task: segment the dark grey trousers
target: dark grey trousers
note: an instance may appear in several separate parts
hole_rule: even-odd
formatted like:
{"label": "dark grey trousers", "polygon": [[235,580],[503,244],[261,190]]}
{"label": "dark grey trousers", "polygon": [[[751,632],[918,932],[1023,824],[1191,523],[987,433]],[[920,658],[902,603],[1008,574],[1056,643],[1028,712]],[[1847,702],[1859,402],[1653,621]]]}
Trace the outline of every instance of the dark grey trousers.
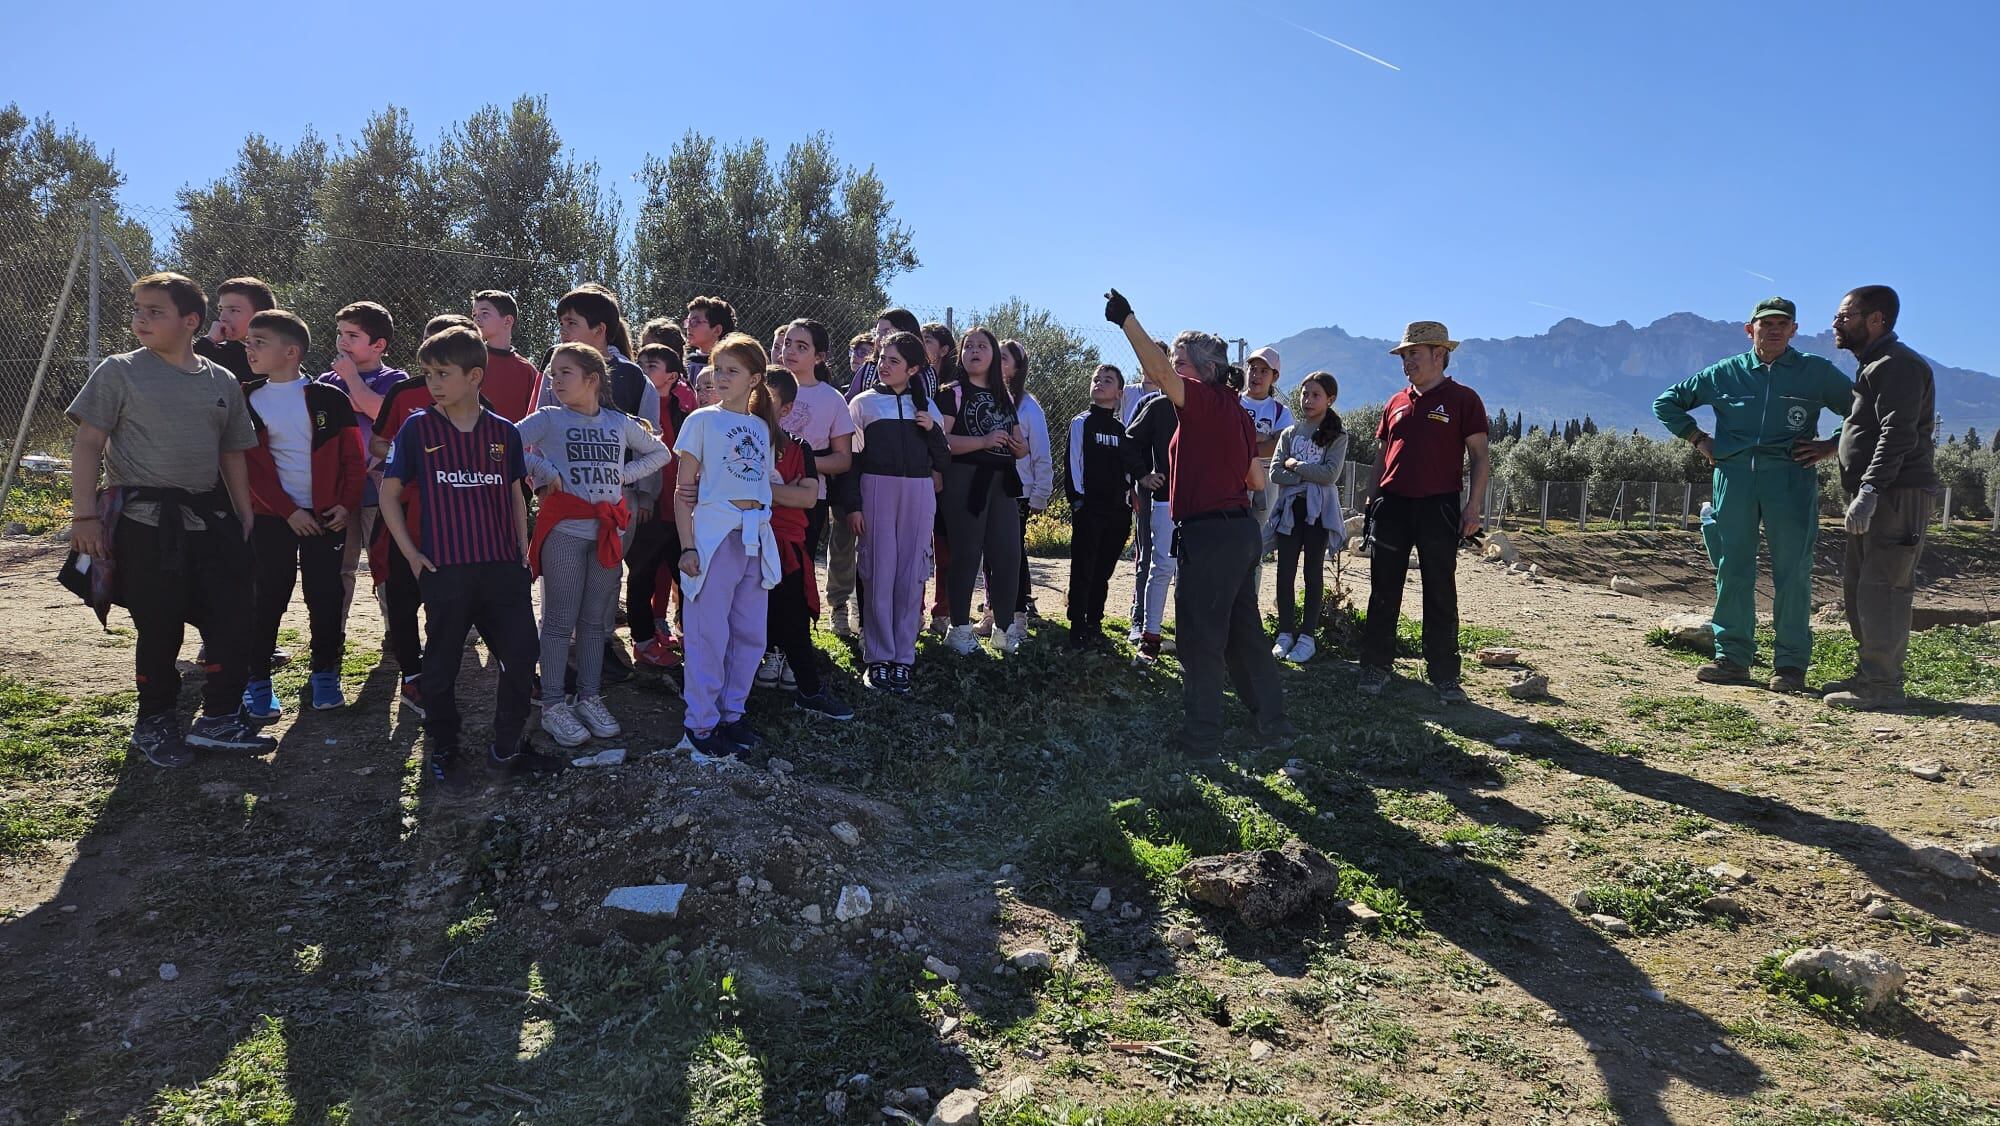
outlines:
{"label": "dark grey trousers", "polygon": [[1185,738],[1198,742],[1218,740],[1223,734],[1223,682],[1225,673],[1260,730],[1270,730],[1285,719],[1277,666],[1259,613],[1255,575],[1262,548],[1261,527],[1246,513],[1243,517],[1194,522],[1183,527],[1176,594],[1177,654],[1183,670],[1183,699],[1186,716]]}
{"label": "dark grey trousers", "polygon": [[1848,537],[1843,568],[1844,601],[1849,624],[1856,639],[1859,659],[1857,677],[1864,695],[1901,695],[1903,689],[1916,569],[1936,501],[1935,494],[1923,488],[1897,488],[1883,491],[1867,534]]}

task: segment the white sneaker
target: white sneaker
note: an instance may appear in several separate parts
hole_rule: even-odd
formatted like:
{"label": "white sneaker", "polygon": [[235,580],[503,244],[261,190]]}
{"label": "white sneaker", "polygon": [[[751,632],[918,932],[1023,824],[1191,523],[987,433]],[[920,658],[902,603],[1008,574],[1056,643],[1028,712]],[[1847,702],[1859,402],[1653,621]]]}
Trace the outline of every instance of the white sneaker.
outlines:
{"label": "white sneaker", "polygon": [[976,628],[977,635],[982,638],[988,638],[992,636],[996,624],[994,614],[990,606],[985,608],[981,619]]}
{"label": "white sneaker", "polygon": [[560,746],[574,748],[589,741],[591,734],[579,719],[570,704],[550,699],[543,704],[541,726]]}
{"label": "white sneaker", "polygon": [[622,734],[622,727],[611,714],[601,697],[579,697],[573,707],[567,710],[571,711],[574,719],[579,720],[592,736],[599,738],[613,738]]}
{"label": "white sneaker", "polygon": [[1027,638],[1027,632],[1025,624],[1018,615],[1004,631],[997,631],[995,647],[1001,653],[1010,655],[1016,653]]}
{"label": "white sneaker", "polygon": [[[953,628],[947,615],[935,614],[929,620],[929,631],[940,636],[946,636],[950,634]],[[964,628],[971,630],[970,625]]]}
{"label": "white sneaker", "polygon": [[966,624],[949,627],[944,643],[955,653],[961,655],[970,655],[980,648],[974,625]]}
{"label": "white sneaker", "polygon": [[1276,641],[1272,649],[1272,655],[1279,660],[1287,660],[1297,640],[1296,635],[1288,633],[1281,633],[1276,636]]}
{"label": "white sneaker", "polygon": [[786,657],[780,652],[773,651],[764,657],[755,675],[755,685],[760,688],[776,688],[780,686],[785,672]]}
{"label": "white sneaker", "polygon": [[855,637],[855,630],[850,617],[849,606],[843,603],[832,607],[830,629],[835,635],[841,637]]}
{"label": "white sneaker", "polygon": [[1309,662],[1317,653],[1317,646],[1312,636],[1308,634],[1299,636],[1289,655],[1289,660],[1297,664],[1303,664]]}

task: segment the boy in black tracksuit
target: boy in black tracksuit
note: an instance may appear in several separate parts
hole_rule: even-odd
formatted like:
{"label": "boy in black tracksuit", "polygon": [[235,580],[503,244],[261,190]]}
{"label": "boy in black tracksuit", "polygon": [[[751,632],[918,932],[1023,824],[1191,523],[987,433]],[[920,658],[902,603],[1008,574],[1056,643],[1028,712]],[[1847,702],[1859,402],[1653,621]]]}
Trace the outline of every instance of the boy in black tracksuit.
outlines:
{"label": "boy in black tracksuit", "polygon": [[1123,388],[1115,368],[1100,367],[1092,379],[1091,407],[1074,417],[1070,424],[1066,481],[1072,513],[1071,568],[1068,613],[1070,620],[1070,646],[1079,650],[1104,644],[1103,621],[1108,585],[1132,526],[1129,489],[1140,452],[1128,440],[1119,415]]}

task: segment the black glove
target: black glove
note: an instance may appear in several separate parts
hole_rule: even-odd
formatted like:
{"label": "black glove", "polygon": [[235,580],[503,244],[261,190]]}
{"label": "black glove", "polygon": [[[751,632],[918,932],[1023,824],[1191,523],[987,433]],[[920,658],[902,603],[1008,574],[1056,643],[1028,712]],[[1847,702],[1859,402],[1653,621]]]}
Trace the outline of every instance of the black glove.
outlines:
{"label": "black glove", "polygon": [[1114,288],[1106,293],[1105,319],[1114,325],[1122,327],[1125,320],[1133,315],[1133,310],[1128,300]]}

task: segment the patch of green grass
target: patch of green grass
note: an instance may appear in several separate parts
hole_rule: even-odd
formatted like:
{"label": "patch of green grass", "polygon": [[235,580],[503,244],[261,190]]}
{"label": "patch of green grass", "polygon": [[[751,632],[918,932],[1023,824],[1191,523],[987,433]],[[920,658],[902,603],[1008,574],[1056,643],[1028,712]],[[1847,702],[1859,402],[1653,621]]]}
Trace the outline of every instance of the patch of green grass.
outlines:
{"label": "patch of green grass", "polygon": [[1862,1015],[1861,1000],[1820,977],[1803,978],[1788,973],[1781,968],[1787,954],[1783,952],[1772,952],[1762,959],[1753,972],[1753,978],[1771,994],[1794,1002],[1812,1014],[1840,1025],[1853,1025],[1858,1023]]}
{"label": "patch of green grass", "polygon": [[1742,706],[1691,695],[1642,695],[1628,697],[1624,702],[1625,713],[1653,730],[1678,734],[1697,734],[1693,745],[1698,749],[1719,745],[1739,746],[1756,743],[1788,743],[1797,741],[1797,732],[1789,726],[1767,723]]}
{"label": "patch of green grass", "polygon": [[1475,860],[1498,864],[1519,858],[1525,850],[1525,838],[1520,830],[1505,826],[1489,825],[1459,825],[1446,829],[1441,838],[1442,842],[1451,846],[1454,850]]}
{"label": "patch of green grass", "polygon": [[[1905,665],[1906,690],[1910,695],[1941,701],[1956,701],[2000,695],[2000,625],[1990,623],[1978,626],[1948,625],[1911,634]],[[1830,631],[1823,639],[1815,635],[1814,668],[1826,670],[1828,680],[1853,674],[1856,663],[1855,643],[1850,633]]]}
{"label": "patch of green grass", "polygon": [[1902,930],[1921,943],[1931,946],[1940,946],[1950,943],[1967,941],[1968,936],[1964,929],[1955,924],[1941,922],[1919,911],[1896,907],[1889,918],[1881,922]]}
{"label": "patch of green grass", "polygon": [[1952,1086],[1925,1079],[1889,1096],[1857,1098],[1854,1102],[1857,1109],[1901,1126],[2000,1126],[2000,1103],[1970,1095]]}
{"label": "patch of green grass", "polygon": [[1284,1035],[1282,1020],[1276,1012],[1267,1008],[1251,1008],[1233,1017],[1230,1022],[1230,1030],[1232,1034],[1274,1041],[1282,1039]]}
{"label": "patch of green grass", "polygon": [[288,1082],[289,1061],[285,1022],[269,1015],[261,1017],[256,1030],[229,1051],[214,1075],[189,1087],[163,1091],[155,1098],[152,1110],[155,1121],[166,1126],[200,1126],[214,1122],[290,1126],[296,1107]]}
{"label": "patch of green grass", "polygon": [[1710,919],[1700,905],[1717,891],[1713,879],[1684,859],[1634,863],[1615,879],[1591,885],[1587,890],[1594,912],[1617,916],[1627,922],[1636,935],[1663,934],[1696,925]]}
{"label": "patch of green grass", "polygon": [[1803,1034],[1764,1021],[1754,1017],[1746,1017],[1724,1025],[1724,1030],[1737,1039],[1756,1046],[1792,1052],[1804,1051],[1812,1047],[1813,1041]]}
{"label": "patch of green grass", "polygon": [[131,692],[77,700],[56,692],[9,678],[0,679],[0,781],[19,783],[0,804],[0,856],[48,842],[81,839],[95,821],[124,762],[129,720],[122,713],[131,706]]}
{"label": "patch of green grass", "polygon": [[1454,820],[1457,814],[1456,807],[1442,794],[1432,791],[1413,793],[1402,791],[1385,791],[1377,790],[1377,803],[1382,812],[1399,820],[1443,824]]}
{"label": "patch of green grass", "polygon": [[1222,997],[1195,977],[1186,975],[1171,975],[1155,979],[1137,1001],[1142,1011],[1155,1015],[1171,1015],[1186,1018],[1199,1018],[1217,1025],[1228,1024],[1229,1015]]}
{"label": "patch of green grass", "polygon": [[39,473],[18,475],[6,501],[5,522],[21,522],[31,535],[44,535],[68,526],[71,510],[71,495],[68,479]]}

